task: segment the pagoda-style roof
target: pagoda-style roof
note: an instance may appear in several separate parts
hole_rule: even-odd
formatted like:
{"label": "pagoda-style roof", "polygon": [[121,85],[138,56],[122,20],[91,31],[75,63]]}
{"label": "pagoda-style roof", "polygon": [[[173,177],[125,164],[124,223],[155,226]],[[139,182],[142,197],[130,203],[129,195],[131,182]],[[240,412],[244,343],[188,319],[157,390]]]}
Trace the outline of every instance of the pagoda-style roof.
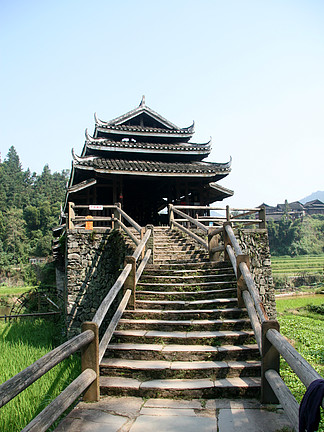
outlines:
{"label": "pagoda-style roof", "polygon": [[120,202],[127,213],[141,224],[154,223],[159,222],[159,211],[168,203],[181,203],[206,205],[233,195],[233,191],[220,186],[217,182],[231,172],[231,161],[223,163],[209,162],[203,161],[211,153],[211,140],[202,144],[191,142],[194,131],[194,124],[188,127],[181,128],[146,106],[144,96],[138,107],[110,121],[101,121],[95,114],[95,128],[92,137],[86,129],[86,139],[80,157],[72,151],[73,161],[71,174],[66,197],[65,209],[69,200],[81,205],[96,204],[105,205]]}
{"label": "pagoda-style roof", "polygon": [[156,138],[168,138],[173,137],[177,139],[181,138],[183,140],[188,141],[192,136],[194,132],[194,122],[190,127],[180,128],[147,106],[146,107],[144,95],[138,108],[136,108],[110,121],[101,121],[95,113],[95,127],[94,138],[109,136],[110,135],[125,136],[123,137],[131,136],[146,137],[148,136]]}
{"label": "pagoda-style roof", "polygon": [[73,169],[90,170],[107,174],[122,174],[152,176],[167,176],[196,177],[207,177],[220,179],[230,173],[231,161],[225,163],[199,162],[168,162],[149,160],[110,159],[91,156],[81,157],[74,155]]}
{"label": "pagoda-style roof", "polygon": [[166,143],[138,141],[138,140],[131,138],[124,138],[121,140],[114,140],[106,138],[95,138],[89,135],[87,129],[85,133],[86,138],[85,144],[82,152],[82,156],[85,156],[93,154],[93,150],[106,153],[108,152],[137,153],[148,153],[152,155],[166,154],[185,155],[196,160],[200,160],[203,159],[209,155],[211,150],[211,139],[205,143],[172,142]]}

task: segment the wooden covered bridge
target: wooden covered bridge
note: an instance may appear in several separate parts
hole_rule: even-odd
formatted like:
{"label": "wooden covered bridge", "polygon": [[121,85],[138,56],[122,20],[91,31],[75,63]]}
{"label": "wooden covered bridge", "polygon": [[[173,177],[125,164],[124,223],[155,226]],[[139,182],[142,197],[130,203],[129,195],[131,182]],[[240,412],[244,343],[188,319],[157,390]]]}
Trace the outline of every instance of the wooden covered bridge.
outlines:
{"label": "wooden covered bridge", "polygon": [[[162,398],[205,401],[221,398],[228,400],[252,398],[267,404],[281,403],[293,428],[298,431],[298,404],[280,376],[279,359],[283,357],[306,387],[321,377],[294,348],[280,332],[276,316],[264,209],[236,209],[212,207],[208,204],[233,194],[215,183],[230,172],[230,164],[208,163],[201,160],[210,152],[209,144],[188,144],[194,127],[180,129],[147,107],[143,99],[138,108],[110,122],[97,121],[94,136],[88,135],[81,157],[75,156],[61,225],[55,232],[66,238],[65,261],[65,289],[67,323],[70,334],[69,340],[5,383],[0,386],[0,404],[5,404],[62,360],[81,350],[82,374],[27,426],[23,431],[45,431],[81,394],[84,401],[105,403],[104,395],[133,396],[158,400]],[[163,226],[160,211],[167,206],[169,218]],[[113,273],[110,262],[115,262],[118,271],[115,281],[109,282]],[[241,424],[241,430],[256,430],[248,424]],[[116,255],[124,257],[122,268]]]}

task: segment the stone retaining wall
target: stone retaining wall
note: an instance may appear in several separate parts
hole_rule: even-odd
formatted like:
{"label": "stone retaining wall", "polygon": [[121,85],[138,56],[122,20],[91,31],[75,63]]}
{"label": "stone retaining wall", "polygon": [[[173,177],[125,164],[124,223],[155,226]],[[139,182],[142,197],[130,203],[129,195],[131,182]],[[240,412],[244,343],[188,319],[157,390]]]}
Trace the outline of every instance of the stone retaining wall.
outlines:
{"label": "stone retaining wall", "polygon": [[267,229],[246,229],[242,230],[237,230],[236,234],[243,254],[248,254],[250,258],[250,270],[259,292],[267,313],[270,319],[276,319],[276,313],[275,292],[273,282],[271,264],[271,257],[270,253]]}
{"label": "stone retaining wall", "polygon": [[123,266],[124,259],[127,253],[127,247],[123,235],[118,231],[105,230],[104,232],[88,231],[84,229],[75,229],[67,232],[66,244],[65,281],[64,295],[65,299],[66,324],[69,335],[80,332],[81,323],[92,319],[98,307],[118,277],[119,271]]}

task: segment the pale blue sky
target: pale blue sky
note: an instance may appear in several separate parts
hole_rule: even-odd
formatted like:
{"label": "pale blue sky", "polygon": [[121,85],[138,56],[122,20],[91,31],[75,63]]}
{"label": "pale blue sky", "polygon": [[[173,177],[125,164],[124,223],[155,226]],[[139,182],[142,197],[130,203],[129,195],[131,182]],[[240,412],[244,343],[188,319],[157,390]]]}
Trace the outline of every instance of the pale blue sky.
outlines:
{"label": "pale blue sky", "polygon": [[39,173],[47,162],[53,172],[71,167],[71,147],[80,154],[84,141],[84,131],[87,126],[92,134],[94,126],[93,113],[103,120],[109,120],[137,106],[145,93],[147,105],[182,128],[196,121],[194,141],[206,142],[212,135],[213,147],[209,160],[221,163],[233,158],[232,173],[220,183],[236,192],[228,204],[241,207],[297,200],[317,190],[323,190],[324,128],[324,1],[266,0],[134,1],[72,1],[0,0],[1,67],[0,72],[0,151],[3,160],[11,144],[16,147],[24,167]]}

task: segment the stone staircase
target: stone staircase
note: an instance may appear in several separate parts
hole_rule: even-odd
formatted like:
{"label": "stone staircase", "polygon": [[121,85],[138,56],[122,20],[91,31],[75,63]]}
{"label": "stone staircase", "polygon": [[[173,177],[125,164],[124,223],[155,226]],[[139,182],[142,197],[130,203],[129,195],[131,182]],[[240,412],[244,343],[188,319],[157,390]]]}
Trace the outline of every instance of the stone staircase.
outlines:
{"label": "stone staircase", "polygon": [[213,398],[224,397],[258,397],[260,390],[260,364],[258,350],[246,311],[237,307],[235,276],[232,269],[224,262],[214,263],[209,262],[206,252],[181,233],[167,228],[158,227],[154,229],[154,264],[147,266],[137,286],[135,310],[125,310],[111,342],[100,365],[100,385],[102,394],[149,397]]}

